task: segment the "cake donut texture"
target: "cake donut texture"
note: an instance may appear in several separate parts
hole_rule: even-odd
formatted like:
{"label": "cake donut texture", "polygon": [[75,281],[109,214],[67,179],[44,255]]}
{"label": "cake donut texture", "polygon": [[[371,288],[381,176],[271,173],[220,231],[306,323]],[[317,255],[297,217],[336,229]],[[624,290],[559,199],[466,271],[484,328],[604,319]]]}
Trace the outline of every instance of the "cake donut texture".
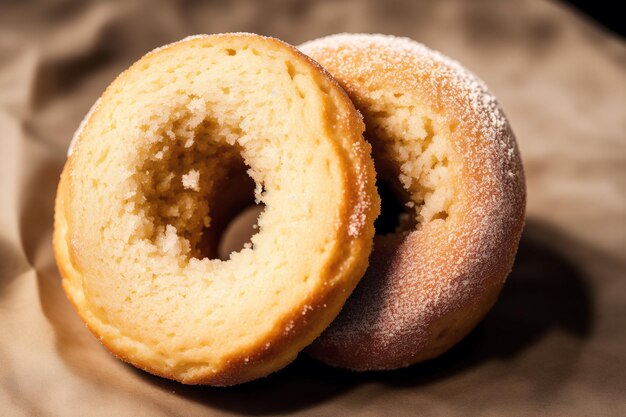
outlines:
{"label": "cake donut texture", "polygon": [[[321,67],[294,48],[278,40],[250,34],[224,34],[189,38],[149,53],[124,72],[107,88],[80,128],[59,183],[55,212],[54,247],[65,291],[89,329],[114,355],[148,372],[190,384],[232,385],[263,376],[284,367],[332,321],[366,269],[374,232],[373,223],[380,209],[369,145],[362,139],[363,121],[346,94]],[[215,258],[215,240],[206,238],[219,221],[215,216],[226,195],[239,189],[228,180],[249,176],[254,182],[257,201],[266,205],[250,245],[222,260]]]}
{"label": "cake donut texture", "polygon": [[[300,49],[324,66],[340,83],[363,115],[366,123],[366,139],[371,143],[379,181],[387,183],[404,208],[391,231],[377,230],[369,269],[339,316],[308,350],[311,355],[329,364],[357,370],[394,369],[435,357],[462,339],[481,319],[494,303],[512,265],[523,225],[525,206],[524,174],[515,140],[504,114],[483,83],[456,62],[409,39],[378,35],[344,35],[326,37],[304,44]],[[383,213],[386,201],[383,195]]]}

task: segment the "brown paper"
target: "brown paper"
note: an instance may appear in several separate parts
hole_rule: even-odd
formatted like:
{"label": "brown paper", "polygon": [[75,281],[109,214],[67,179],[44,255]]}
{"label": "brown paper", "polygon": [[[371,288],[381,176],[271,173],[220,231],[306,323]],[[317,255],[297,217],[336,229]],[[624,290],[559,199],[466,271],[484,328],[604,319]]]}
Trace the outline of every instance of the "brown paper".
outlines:
{"label": "brown paper", "polygon": [[[394,416],[413,415],[486,416],[549,415],[553,416],[626,415],[626,44],[561,4],[536,1],[498,2],[405,1],[367,2],[227,2],[223,4],[150,2],[145,1],[111,3],[28,1],[1,2],[0,13],[0,415],[75,416],[269,415],[290,414],[313,416]],[[485,320],[468,338],[446,355],[434,361],[393,372],[359,374],[329,368],[303,355],[286,369],[260,381],[230,388],[188,387],[140,372],[112,357],[84,327],[63,294],[51,249],[53,198],[69,140],[84,114],[110,81],[144,53],[157,46],[191,34],[243,30],[276,36],[293,44],[335,32],[379,32],[410,36],[458,59],[484,79],[499,98],[516,132],[526,169],[528,186],[528,218],[517,261],[499,302]]]}

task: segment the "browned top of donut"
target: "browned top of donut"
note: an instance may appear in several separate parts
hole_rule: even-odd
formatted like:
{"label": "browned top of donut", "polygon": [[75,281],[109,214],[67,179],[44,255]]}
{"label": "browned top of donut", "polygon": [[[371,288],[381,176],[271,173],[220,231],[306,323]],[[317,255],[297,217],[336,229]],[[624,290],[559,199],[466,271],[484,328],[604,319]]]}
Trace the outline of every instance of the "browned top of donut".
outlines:
{"label": "browned top of donut", "polygon": [[[341,34],[305,43],[300,48],[327,68],[348,93],[366,120],[366,136],[372,142],[377,170],[381,174],[381,152],[386,152],[394,142],[413,140],[409,133],[390,138],[388,130],[395,114],[413,106],[434,122],[435,136],[444,135],[450,147],[449,176],[451,201],[447,207],[446,218],[424,217],[415,229],[385,236],[377,236],[368,271],[339,317],[311,348],[312,353],[328,362],[357,369],[387,368],[406,365],[433,355],[435,340],[440,332],[457,342],[491,306],[512,264],[523,222],[525,206],[524,176],[517,146],[509,125],[501,109],[482,81],[456,62],[410,39],[379,35],[359,35]],[[411,158],[397,162],[401,175],[409,175],[401,169]],[[399,97],[410,96],[411,103],[401,102]],[[412,181],[399,178],[404,187]],[[432,196],[436,190],[427,190],[426,196]],[[392,158],[401,158],[397,152],[390,154]],[[405,128],[409,132],[412,126],[410,122]],[[412,180],[423,181],[423,176]]]}

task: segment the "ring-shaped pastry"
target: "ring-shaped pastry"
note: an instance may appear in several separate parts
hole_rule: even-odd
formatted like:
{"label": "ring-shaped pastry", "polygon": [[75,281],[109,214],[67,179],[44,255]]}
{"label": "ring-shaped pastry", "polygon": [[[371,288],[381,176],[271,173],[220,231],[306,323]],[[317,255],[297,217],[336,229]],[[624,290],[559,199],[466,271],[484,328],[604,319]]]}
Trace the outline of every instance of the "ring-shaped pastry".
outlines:
{"label": "ring-shaped pastry", "polygon": [[342,85],[364,117],[366,125],[365,137],[371,143],[379,180],[390,185],[381,189],[384,220],[386,207],[393,206],[394,197],[404,203],[404,209],[392,224],[378,223],[369,269],[339,316],[307,351],[315,357],[333,365],[359,370],[394,369],[435,357],[453,346],[473,328],[493,305],[512,266],[524,221],[525,189],[523,169],[515,140],[505,116],[482,82],[456,62],[410,39],[379,35],[344,35],[327,37],[304,44],[301,50],[322,64]]}
{"label": "ring-shaped pastry", "polygon": [[[226,34],[194,37],[152,51],[126,70],[109,86],[81,125],[59,184],[55,213],[54,248],[66,292],[86,325],[114,355],[148,372],[190,384],[231,385],[264,376],[286,365],[332,321],[366,269],[379,205],[369,145],[362,139],[363,121],[344,91],[321,67],[292,47],[275,39],[249,34]],[[256,199],[266,205],[250,245],[225,260],[211,259],[215,249],[205,238],[215,221],[213,209],[232,188],[224,179],[246,173],[256,182]]]}

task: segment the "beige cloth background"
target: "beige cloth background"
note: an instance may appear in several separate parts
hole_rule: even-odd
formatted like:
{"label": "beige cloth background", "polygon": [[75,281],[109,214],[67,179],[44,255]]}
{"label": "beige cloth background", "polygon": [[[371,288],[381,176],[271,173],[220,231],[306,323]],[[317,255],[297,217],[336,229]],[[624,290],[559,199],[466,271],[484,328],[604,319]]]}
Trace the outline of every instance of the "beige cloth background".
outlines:
{"label": "beige cloth background", "polygon": [[[626,415],[626,44],[561,4],[540,1],[418,2],[389,0],[384,2],[231,2],[222,4],[148,2],[93,3],[56,1],[11,1],[0,4],[0,415],[112,416],[273,415],[279,414],[389,416],[418,415],[480,416],[522,415],[579,416]],[[263,380],[231,388],[189,387],[147,375],[112,358],[80,323],[63,294],[51,250],[53,198],[69,140],[83,115],[113,77],[151,48],[192,34],[242,30],[277,36],[294,44],[333,32],[380,32],[411,36],[458,59],[485,79],[500,100],[516,132],[527,172],[528,190],[528,221],[515,266],[500,300],[484,322],[462,343],[440,359],[396,372],[360,374],[331,369],[303,356],[285,370]]]}

